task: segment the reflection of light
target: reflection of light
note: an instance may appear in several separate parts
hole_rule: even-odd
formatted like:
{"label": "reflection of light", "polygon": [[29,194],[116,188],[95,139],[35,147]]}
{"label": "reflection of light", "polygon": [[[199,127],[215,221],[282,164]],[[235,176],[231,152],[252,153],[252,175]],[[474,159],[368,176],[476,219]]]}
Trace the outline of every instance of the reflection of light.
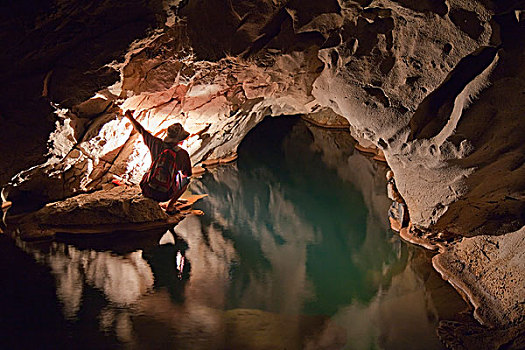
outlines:
{"label": "reflection of light", "polygon": [[159,245],[172,244],[174,245],[175,243],[175,239],[172,233],[168,230],[161,238],[159,242]]}
{"label": "reflection of light", "polygon": [[28,253],[33,255],[37,261],[50,267],[56,281],[56,288],[57,296],[63,306],[63,311],[66,318],[72,319],[76,318],[82,303],[84,288],[87,284],[102,292],[110,303],[119,307],[129,306],[135,303],[153,287],[153,273],[149,265],[143,258],[140,250],[129,253],[124,256],[117,256],[108,251],[102,251],[80,250],[74,247],[60,243],[53,243],[49,254],[43,254],[26,243],[20,240],[16,244]]}
{"label": "reflection of light", "polygon": [[177,275],[179,279],[182,279],[182,274],[184,266],[185,260],[184,256],[182,255],[180,251],[178,251],[176,257],[176,267],[178,271],[178,273]]}
{"label": "reflection of light", "polygon": [[[185,258],[181,251],[179,249],[176,254],[175,261],[177,273],[177,277],[182,280],[182,276],[185,263]],[[169,244],[174,245],[176,244],[176,240],[173,234],[169,229],[161,238],[159,242],[159,245],[165,245]]]}

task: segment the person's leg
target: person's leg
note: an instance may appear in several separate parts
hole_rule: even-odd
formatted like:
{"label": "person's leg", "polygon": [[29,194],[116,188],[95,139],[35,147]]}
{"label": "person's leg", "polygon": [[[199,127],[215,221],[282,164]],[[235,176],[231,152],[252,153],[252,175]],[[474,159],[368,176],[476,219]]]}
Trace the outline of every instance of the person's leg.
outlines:
{"label": "person's leg", "polygon": [[166,208],[166,213],[170,215],[172,215],[179,212],[179,211],[176,207],[177,201],[181,195],[185,192],[188,186],[188,184],[186,184],[181,190],[174,194],[174,195],[170,201],[169,202]]}

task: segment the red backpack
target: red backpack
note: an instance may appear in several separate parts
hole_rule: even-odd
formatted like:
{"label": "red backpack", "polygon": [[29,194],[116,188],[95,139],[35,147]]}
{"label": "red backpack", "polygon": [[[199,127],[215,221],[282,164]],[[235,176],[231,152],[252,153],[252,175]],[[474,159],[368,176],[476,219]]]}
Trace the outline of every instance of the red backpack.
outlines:
{"label": "red backpack", "polygon": [[145,174],[140,182],[140,186],[144,195],[159,201],[166,201],[172,198],[175,193],[179,190],[179,182],[177,178],[178,171],[176,163],[176,153],[173,149],[167,148],[162,151],[152,163],[149,169]]}

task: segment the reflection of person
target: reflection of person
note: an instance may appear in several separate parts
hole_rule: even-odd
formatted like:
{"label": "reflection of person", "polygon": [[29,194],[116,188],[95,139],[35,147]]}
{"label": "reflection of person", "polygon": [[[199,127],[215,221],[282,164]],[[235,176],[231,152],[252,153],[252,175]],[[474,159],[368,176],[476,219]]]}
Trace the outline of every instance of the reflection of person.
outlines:
{"label": "reflection of person", "polygon": [[[189,183],[189,178],[192,174],[191,162],[188,152],[179,146],[190,134],[186,131],[180,123],[176,123],[167,128],[167,136],[163,139],[154,136],[145,129],[133,116],[131,110],[126,110],[125,115],[131,122],[134,127],[143,137],[145,143],[149,149],[153,162],[158,159],[161,154],[167,149],[173,150],[176,154],[174,167],[175,166],[178,178],[177,181],[180,185],[169,198],[163,198],[162,194],[155,190],[147,186],[146,181],[141,181],[141,187],[143,195],[147,197],[161,202],[169,200],[169,203],[165,206],[167,214],[173,214],[177,212],[176,205],[177,200],[185,191]],[[144,176],[148,176],[149,170]]]}
{"label": "reflection of person", "polygon": [[154,277],[154,288],[157,290],[166,288],[170,295],[171,299],[177,303],[182,303],[184,300],[184,296],[186,284],[190,279],[191,265],[190,261],[186,257],[186,252],[189,247],[188,243],[174,232],[172,227],[166,232],[158,246],[150,250],[146,250],[143,255],[144,258],[148,263],[152,270]]}

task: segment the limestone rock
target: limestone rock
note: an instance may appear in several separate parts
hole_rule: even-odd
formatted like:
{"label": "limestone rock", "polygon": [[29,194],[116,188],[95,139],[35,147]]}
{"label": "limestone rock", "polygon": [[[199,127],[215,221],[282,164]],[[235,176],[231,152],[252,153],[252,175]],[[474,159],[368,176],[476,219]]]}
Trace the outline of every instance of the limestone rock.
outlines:
{"label": "limestone rock", "polygon": [[447,348],[457,350],[480,349],[480,350],[499,349],[503,348],[517,350],[525,347],[525,339],[523,336],[525,329],[525,324],[498,329],[493,329],[471,322],[441,321],[438,330],[438,334],[443,343],[447,344]]}
{"label": "limestone rock", "polygon": [[525,322],[525,277],[523,273],[525,269],[525,227],[517,231],[503,236],[488,236],[484,235],[466,239],[442,252],[433,258],[433,264],[446,280],[465,293],[475,307],[474,314],[478,320],[489,326],[506,326],[515,325]]}
{"label": "limestone rock", "polygon": [[[53,105],[59,104],[63,107],[71,107],[92,97],[98,91],[114,83],[120,74],[109,65],[114,60],[122,59],[130,44],[136,39],[146,35],[146,31],[166,19],[160,1],[131,0],[125,3],[109,0],[82,4],[70,0],[37,2],[22,0],[2,4],[0,42],[2,42],[0,81],[6,88],[0,99],[1,110],[0,125],[3,140],[0,144],[1,161],[0,172],[0,183],[4,184],[19,171],[45,161],[48,137],[54,126]],[[12,151],[15,146],[18,152]]]}
{"label": "limestone rock", "polygon": [[[104,65],[119,72],[120,80],[105,84],[95,91],[82,85],[74,89],[75,96],[64,100],[60,91],[72,83],[60,80],[62,72],[54,71],[44,77],[46,95],[82,116],[93,116],[105,111],[93,120],[76,148],[83,153],[80,157],[65,156],[62,166],[43,167],[45,175],[65,173],[61,191],[41,189],[42,193],[61,193],[50,200],[98,188],[115,174],[136,183],[147,168],[146,150],[139,137],[129,138],[130,127],[120,125],[105,105],[112,102],[135,111],[135,116],[148,130],[161,137],[172,122],[181,122],[193,135],[185,144],[195,164],[208,159],[219,159],[234,153],[245,135],[267,115],[302,114],[320,124],[339,127],[349,125],[363,147],[378,146],[396,175],[399,189],[408,204],[413,225],[449,230],[462,235],[514,230],[523,224],[522,175],[523,136],[510,132],[523,127],[522,119],[516,117],[524,106],[519,93],[523,88],[523,51],[524,29],[519,17],[499,5],[477,1],[425,2],[401,1],[279,2],[260,0],[249,3],[234,1],[229,7],[217,1],[179,3],[178,17],[163,12],[160,18],[173,17],[156,31],[137,40],[121,59]],[[513,168],[497,184],[490,181],[496,168]],[[475,203],[475,210],[464,211],[465,203]],[[88,90],[93,91],[89,98],[79,98]],[[213,16],[218,10],[222,13],[220,22]],[[502,218],[509,223],[504,226],[498,225]],[[483,127],[489,119],[493,128]],[[93,64],[104,60],[102,53]],[[54,147],[70,148],[57,142]],[[510,101],[504,107],[499,101]]]}
{"label": "limestone rock", "polygon": [[[268,115],[304,115],[319,124],[349,128],[362,147],[377,148],[395,174],[397,186],[407,204],[414,227],[434,229],[460,236],[501,235],[518,230],[525,225],[525,145],[524,138],[525,44],[525,24],[521,3],[509,1],[443,0],[360,0],[300,1],[260,0],[250,1],[194,0],[169,3],[158,0],[102,1],[92,4],[52,0],[26,9],[28,1],[11,2],[1,14],[3,50],[0,59],[5,70],[0,73],[0,82],[9,87],[1,98],[0,185],[10,182],[13,211],[24,199],[41,204],[102,188],[114,175],[136,183],[149,166],[146,148],[127,122],[116,117],[117,107],[133,110],[138,120],[156,136],[163,137],[169,124],[179,121],[193,134],[184,144],[195,164],[232,155],[247,133]],[[460,262],[473,256],[484,264],[484,256],[463,254],[471,248],[463,243],[452,248]],[[487,302],[512,303],[497,289],[487,289]],[[514,274],[514,265],[502,261],[501,270]],[[475,281],[468,287],[476,290],[484,281]]]}
{"label": "limestone rock", "polygon": [[100,96],[94,97],[77,105],[72,108],[73,113],[77,115],[82,118],[91,118],[96,116],[102,113],[111,105],[112,101],[108,99],[101,95]]}
{"label": "limestone rock", "polygon": [[168,217],[157,202],[142,196],[139,188],[123,186],[87,194],[81,194],[63,201],[50,203],[38,211],[24,217],[19,224],[21,236],[26,239],[34,239],[52,235],[56,232],[80,232],[93,233],[138,228],[137,224],[144,224],[148,227],[153,227],[156,222],[166,225]]}
{"label": "limestone rock", "polygon": [[[347,120],[343,117],[335,113],[330,109],[320,109],[320,110],[310,113],[306,115],[302,116],[302,118],[316,125],[328,128],[343,129],[348,129],[350,126]],[[315,106],[313,110],[317,110]]]}

